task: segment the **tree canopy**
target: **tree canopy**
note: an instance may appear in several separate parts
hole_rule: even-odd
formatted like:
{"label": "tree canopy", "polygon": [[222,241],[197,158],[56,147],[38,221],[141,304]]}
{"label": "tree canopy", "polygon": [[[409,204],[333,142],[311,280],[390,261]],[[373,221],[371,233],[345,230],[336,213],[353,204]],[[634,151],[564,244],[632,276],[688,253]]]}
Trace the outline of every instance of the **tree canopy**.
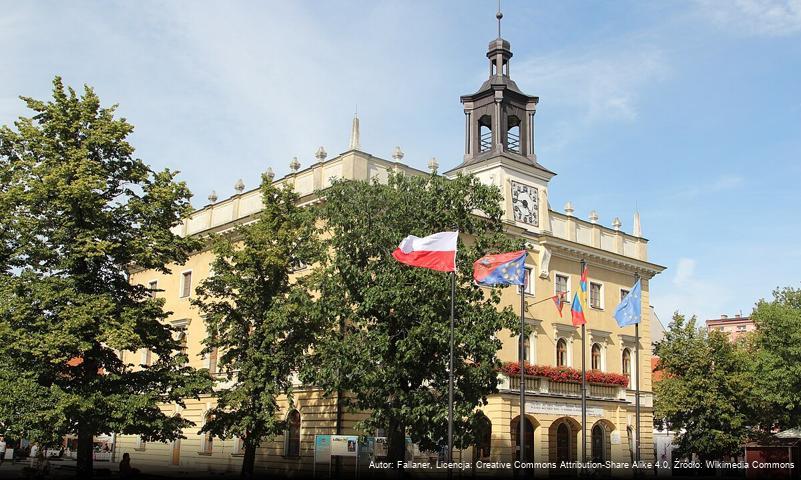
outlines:
{"label": "tree canopy", "polygon": [[697,328],[695,316],[688,320],[677,312],[665,334],[664,340],[657,345],[655,353],[659,358],[657,369],[663,372],[663,378],[654,385],[655,417],[666,421],[671,429],[677,432],[678,457],[689,457],[693,452],[703,459],[726,459],[740,452],[754,425],[751,416],[754,394],[751,354],[745,344],[731,342],[725,334],[717,331],[710,332]]}
{"label": "tree canopy", "polygon": [[509,308],[498,310],[499,292],[479,288],[472,283],[472,262],[487,252],[520,249],[503,234],[501,195],[496,187],[483,185],[474,177],[459,176],[450,180],[437,175],[418,177],[390,174],[387,184],[339,180],[324,192],[324,201],[317,211],[326,233],[324,244],[327,255],[311,275],[314,289],[318,292],[317,315],[329,324],[314,348],[304,374],[307,381],[323,387],[328,391],[352,392],[344,401],[349,408],[370,413],[362,425],[369,431],[385,430],[388,440],[389,461],[403,459],[406,435],[426,449],[444,445],[447,436],[449,329],[451,287],[449,274],[401,265],[390,254],[406,235],[426,236],[436,232],[458,230],[464,234],[457,255],[455,314],[455,372],[454,415],[457,438],[470,438],[471,417],[497,387],[499,340],[496,336],[503,327],[514,328],[516,317]]}
{"label": "tree canopy", "polygon": [[759,401],[758,420],[767,431],[774,427],[783,429],[801,426],[801,290],[789,287],[773,291],[773,300],[762,300],[758,302],[751,316],[757,327],[756,334],[753,339],[756,348],[754,376],[757,388]]}
{"label": "tree canopy", "polygon": [[239,227],[233,232],[218,235],[214,242],[212,268],[213,273],[197,289],[198,297],[194,302],[204,316],[208,334],[203,353],[219,352],[219,362],[225,386],[217,390],[217,403],[202,430],[223,438],[237,436],[244,439],[245,453],[242,470],[242,478],[252,476],[256,449],[262,440],[284,431],[286,411],[280,412],[279,397],[286,394],[292,402],[292,374],[298,370],[317,329],[315,319],[310,312],[311,296],[303,281],[293,283],[290,278],[296,267],[313,262],[320,254],[311,210],[297,206],[298,197],[291,186],[277,187],[268,176],[263,176],[262,187],[263,207],[257,221]]}
{"label": "tree canopy", "polygon": [[[129,283],[129,268],[145,268],[169,274],[168,264],[182,264],[197,245],[195,240],[179,237],[170,231],[189,211],[190,192],[172,170],[155,171],[134,155],[134,149],[127,139],[134,127],[123,118],[115,118],[115,107],[102,107],[99,98],[88,85],[81,95],[55,77],[52,101],[22,98],[35,115],[15,121],[15,128],[0,127],[0,247],[0,297],[0,372],[0,422],[14,435],[49,444],[65,433],[78,434],[78,476],[92,476],[92,435],[113,432],[139,434],[150,440],[174,440],[190,422],[161,412],[159,403],[182,402],[207,389],[209,379],[186,365],[186,355],[181,355],[161,299],[153,298],[146,287]],[[136,369],[120,360],[120,352],[149,349],[156,355],[153,364]]]}

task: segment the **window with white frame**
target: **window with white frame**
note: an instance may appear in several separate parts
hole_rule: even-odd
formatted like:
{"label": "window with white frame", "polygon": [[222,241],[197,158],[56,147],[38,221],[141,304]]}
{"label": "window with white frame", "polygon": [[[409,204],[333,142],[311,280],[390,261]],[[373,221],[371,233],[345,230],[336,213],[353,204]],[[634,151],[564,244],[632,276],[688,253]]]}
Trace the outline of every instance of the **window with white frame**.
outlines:
{"label": "window with white frame", "polygon": [[561,292],[569,292],[569,276],[563,274],[555,273],[554,282],[554,294],[557,294]]}
{"label": "window with white frame", "polygon": [[567,343],[564,338],[559,338],[556,345],[556,362],[557,366],[567,366],[568,362],[567,355]]}
{"label": "window with white frame", "polygon": [[183,298],[189,297],[191,295],[192,279],[192,271],[186,271],[182,273],[181,282],[181,288],[180,297]]}
{"label": "window with white frame", "polygon": [[603,309],[603,284],[596,282],[589,282],[589,302],[591,307],[597,309]]}
{"label": "window with white frame", "polygon": [[591,348],[591,370],[602,370],[602,348],[598,343],[594,343]]}
{"label": "window with white frame", "polygon": [[629,348],[624,348],[622,354],[622,371],[623,375],[629,379],[629,384],[631,385],[631,352]]}
{"label": "window with white frame", "polygon": [[[523,360],[528,363],[533,363],[531,356],[531,339],[532,339],[531,335],[525,335],[523,339]],[[519,344],[518,346],[518,351],[519,349]],[[519,350],[518,352],[518,357],[519,355]]]}
{"label": "window with white frame", "polygon": [[533,268],[527,267],[525,269],[524,288],[524,292],[530,295],[534,295],[535,291],[535,286],[534,284],[535,278],[533,274]]}

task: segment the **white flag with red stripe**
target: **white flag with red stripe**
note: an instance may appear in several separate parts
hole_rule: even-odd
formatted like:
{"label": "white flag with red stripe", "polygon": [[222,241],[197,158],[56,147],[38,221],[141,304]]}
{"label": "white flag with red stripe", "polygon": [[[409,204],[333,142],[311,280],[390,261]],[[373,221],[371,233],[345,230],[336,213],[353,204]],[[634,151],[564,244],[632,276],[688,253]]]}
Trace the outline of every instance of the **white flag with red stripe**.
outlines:
{"label": "white flag with red stripe", "polygon": [[402,263],[412,266],[447,272],[455,271],[456,267],[455,263],[458,235],[458,231],[453,232],[441,232],[422,238],[410,235],[403,239],[398,247],[392,254],[395,259]]}

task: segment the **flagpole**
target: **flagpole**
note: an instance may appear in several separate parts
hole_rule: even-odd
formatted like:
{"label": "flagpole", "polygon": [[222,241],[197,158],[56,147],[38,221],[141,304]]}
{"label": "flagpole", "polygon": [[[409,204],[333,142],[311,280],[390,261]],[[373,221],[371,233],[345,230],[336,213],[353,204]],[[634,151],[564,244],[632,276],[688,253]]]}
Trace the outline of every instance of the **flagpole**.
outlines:
{"label": "flagpole", "polygon": [[451,297],[450,320],[450,344],[449,367],[449,382],[448,405],[448,447],[447,458],[449,465],[448,469],[450,478],[451,471],[450,463],[452,463],[453,443],[453,401],[454,379],[453,371],[454,359],[454,313],[455,291],[455,272],[451,272]]}
{"label": "flagpole", "polygon": [[[641,459],[640,456],[641,423],[640,412],[640,381],[639,338],[639,325],[642,316],[640,313],[640,318],[635,325],[635,360],[636,364],[635,369],[635,376],[636,380],[635,391],[635,406],[636,428],[635,461],[639,464]],[[639,273],[635,273],[635,286],[640,277]]]}
{"label": "flagpole", "polygon": [[[584,322],[581,326],[582,346],[582,353],[581,357],[582,367],[581,407],[582,423],[581,421],[582,443],[582,470],[584,470],[584,465],[587,461],[586,454],[586,446],[587,442],[586,435],[587,410],[586,395],[586,330]],[[580,263],[580,271],[582,275],[586,266],[586,262],[583,258]]]}
{"label": "flagpole", "polygon": [[524,461],[525,441],[525,347],[524,343],[525,315],[525,298],[524,294],[525,284],[520,284],[520,327],[519,354],[520,376],[520,405],[519,434],[520,456],[521,468]]}

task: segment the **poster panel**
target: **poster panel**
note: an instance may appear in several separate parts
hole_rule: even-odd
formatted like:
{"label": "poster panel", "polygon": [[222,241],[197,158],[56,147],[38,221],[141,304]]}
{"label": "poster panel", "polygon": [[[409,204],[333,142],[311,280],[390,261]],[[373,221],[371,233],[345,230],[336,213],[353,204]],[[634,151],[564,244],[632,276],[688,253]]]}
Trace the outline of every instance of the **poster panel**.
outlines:
{"label": "poster panel", "polygon": [[331,455],[331,435],[316,435],[315,440],[314,457],[316,463],[329,463]]}
{"label": "poster panel", "polygon": [[358,452],[358,436],[332,435],[330,438],[330,455],[333,456],[356,457]]}

